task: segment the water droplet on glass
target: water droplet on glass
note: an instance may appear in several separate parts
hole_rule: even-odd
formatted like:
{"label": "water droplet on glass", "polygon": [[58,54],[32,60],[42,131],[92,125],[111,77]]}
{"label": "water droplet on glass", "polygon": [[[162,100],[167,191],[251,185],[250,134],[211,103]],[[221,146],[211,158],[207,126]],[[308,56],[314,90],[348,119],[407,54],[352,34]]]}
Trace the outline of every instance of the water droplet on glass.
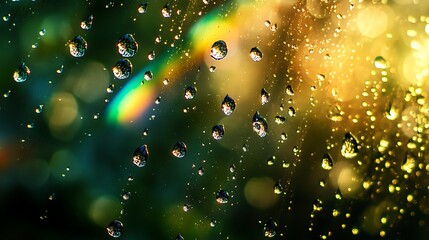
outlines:
{"label": "water droplet on glass", "polygon": [[228,49],[226,43],[222,40],[218,40],[213,44],[211,48],[211,52],[210,54],[212,58],[216,60],[220,60],[226,57]]}
{"label": "water droplet on glass", "polygon": [[333,166],[333,161],[329,153],[325,153],[322,158],[321,163],[322,168],[325,170],[331,170]]}
{"label": "water droplet on glass", "polygon": [[291,96],[295,95],[294,94],[294,93],[293,89],[291,85],[288,85],[286,88],[286,93]]}
{"label": "water droplet on glass", "polygon": [[179,141],[174,146],[172,150],[172,154],[176,157],[178,158],[182,158],[185,157],[187,149],[185,142]]}
{"label": "water droplet on glass", "polygon": [[119,54],[120,54],[124,57],[132,57],[137,53],[138,49],[138,44],[136,40],[134,39],[133,35],[129,34],[124,34],[118,41],[117,46]]}
{"label": "water droplet on glass", "polygon": [[325,75],[323,74],[317,74],[316,77],[318,81],[324,81],[325,79]]}
{"label": "water droplet on glass", "polygon": [[357,141],[355,137],[349,132],[347,133],[346,133],[342,143],[341,152],[342,156],[349,159],[353,158],[357,156],[359,150],[359,146]]}
{"label": "water droplet on glass", "polygon": [[210,226],[213,227],[217,226],[216,225],[216,220],[214,219],[213,218],[210,222]]}
{"label": "water droplet on glass", "polygon": [[61,65],[60,68],[59,67],[56,71],[57,74],[61,74],[62,73],[64,69],[64,65]]}
{"label": "water droplet on glass", "polygon": [[3,94],[4,99],[5,98],[8,98],[10,96],[11,90],[9,90]]}
{"label": "water droplet on glass", "polygon": [[236,167],[233,163],[229,168],[230,172],[233,173],[235,172],[236,168]]}
{"label": "water droplet on glass", "polygon": [[153,77],[153,73],[150,71],[146,71],[144,74],[144,79],[147,81],[151,80]]}
{"label": "water droplet on glass", "polygon": [[264,23],[265,26],[268,27],[272,24],[271,23],[269,20],[266,20]]}
{"label": "water droplet on glass", "polygon": [[148,58],[150,61],[154,60],[156,55],[155,52],[156,51],[151,51],[150,53],[149,51]]}
{"label": "water droplet on glass", "polygon": [[10,16],[12,15],[8,14],[6,15],[4,15],[2,19],[4,19],[2,20],[6,22],[10,20]]}
{"label": "water droplet on glass", "polygon": [[236,104],[233,98],[232,98],[228,95],[226,95],[222,103],[222,104],[221,108],[225,115],[230,115],[234,112],[236,105]]}
{"label": "water droplet on glass", "polygon": [[17,83],[25,82],[27,79],[30,73],[30,69],[28,67],[25,63],[21,63],[21,65],[14,71],[13,76],[14,81],[19,82]]}
{"label": "water droplet on glass", "polygon": [[277,223],[271,219],[266,222],[265,221],[264,228],[264,236],[267,237],[271,238],[275,236],[277,232]]}
{"label": "water droplet on glass", "polygon": [[79,35],[74,38],[75,39],[70,40],[67,44],[68,45],[70,54],[74,57],[83,57],[85,54],[87,50],[87,43],[85,39]]}
{"label": "water droplet on glass", "polygon": [[210,3],[210,0],[203,0],[203,3],[207,5]]}
{"label": "water droplet on glass", "polygon": [[313,210],[316,211],[321,211],[323,208],[323,203],[320,199],[316,199],[313,203]]}
{"label": "water droplet on glass", "polygon": [[122,59],[118,61],[112,69],[114,76],[118,79],[124,79],[128,78],[131,74],[132,70],[132,64],[130,60],[126,59]]}
{"label": "water droplet on glass", "polygon": [[147,12],[148,4],[146,1],[145,3],[143,3],[139,4],[138,9],[137,9],[140,14],[143,14]]}
{"label": "water droplet on glass", "polygon": [[108,94],[109,93],[113,93],[114,91],[114,84],[109,84],[109,85],[106,90]]}
{"label": "water droplet on glass", "polygon": [[416,161],[415,157],[412,153],[407,151],[406,155],[405,156],[404,160],[401,167],[402,170],[410,174],[414,169],[416,166]]}
{"label": "water droplet on glass", "polygon": [[283,191],[283,187],[279,181],[274,185],[274,189],[273,189],[275,194],[281,194]]}
{"label": "water droplet on glass", "polygon": [[339,105],[332,105],[328,110],[327,116],[330,120],[335,122],[342,121],[344,113]]}
{"label": "water droplet on glass", "polygon": [[191,208],[192,207],[188,204],[184,204],[183,206],[183,210],[184,212],[188,212]]}
{"label": "water droplet on glass", "polygon": [[185,99],[188,99],[189,100],[194,98],[197,92],[197,88],[193,86],[189,86],[185,89],[185,93],[184,95]]}
{"label": "water droplet on glass", "polygon": [[294,117],[296,114],[296,112],[294,108],[293,107],[289,107],[288,112],[289,116]]}
{"label": "water droplet on glass", "polygon": [[274,165],[276,158],[275,156],[271,156],[271,157],[267,159],[267,165],[270,166]]}
{"label": "water droplet on glass", "polygon": [[40,36],[44,36],[46,33],[46,29],[44,28],[40,30],[39,33]]}
{"label": "water droplet on glass", "polygon": [[228,203],[229,197],[228,193],[224,190],[220,189],[222,190],[219,190],[216,194],[216,201],[221,204],[225,204]]}
{"label": "water droplet on glass", "polygon": [[374,66],[378,69],[385,69],[387,67],[387,63],[385,59],[381,56],[377,56],[374,60]]}
{"label": "water droplet on glass", "polygon": [[270,94],[264,87],[261,91],[261,101],[262,105],[264,105],[269,102]]}
{"label": "water droplet on glass", "polygon": [[40,113],[42,113],[43,109],[43,105],[38,105],[40,106],[36,107],[35,112],[39,114]]}
{"label": "water droplet on glass", "polygon": [[168,2],[167,4],[165,4],[161,11],[162,15],[164,18],[168,18],[171,17],[172,13],[172,10],[171,10]]}
{"label": "water droplet on glass", "polygon": [[106,229],[108,234],[112,237],[117,238],[121,236],[123,229],[123,224],[119,220],[115,220],[111,222],[110,223]]}
{"label": "water droplet on glass", "polygon": [[49,197],[48,199],[51,201],[55,199],[55,193],[52,193]]}
{"label": "water droplet on glass", "polygon": [[281,133],[281,140],[285,141],[285,139],[286,141],[288,137],[286,133],[282,132],[284,133]]}
{"label": "water droplet on glass", "polygon": [[131,192],[126,192],[122,194],[122,199],[126,201],[129,200],[130,196],[131,198]]}
{"label": "water droplet on glass", "polygon": [[91,15],[86,19],[81,21],[80,25],[83,30],[87,30],[91,29],[93,22],[93,15]]}
{"label": "water droplet on glass", "polygon": [[176,236],[175,240],[184,240],[184,238],[180,233]]}
{"label": "water droplet on glass", "polygon": [[214,66],[210,66],[209,69],[209,71],[213,73],[214,71],[215,73],[216,67]]}
{"label": "water droplet on glass", "polygon": [[265,119],[260,114],[259,116],[259,112],[256,112],[253,117],[252,119],[252,123],[253,129],[260,137],[265,137],[268,131],[268,124]]}
{"label": "water droplet on glass", "polygon": [[219,140],[223,138],[225,130],[224,127],[224,125],[215,125],[214,127],[213,125],[212,131],[212,135],[215,140]]}
{"label": "water droplet on glass", "polygon": [[263,56],[262,57],[262,52],[257,47],[253,47],[250,51],[250,56],[253,61],[257,62],[261,61],[261,60]]}
{"label": "water droplet on glass", "polygon": [[198,174],[201,176],[205,175],[204,174],[204,168],[202,167],[201,166],[198,170]]}
{"label": "water droplet on glass", "polygon": [[134,181],[134,177],[130,175],[130,177],[129,175],[127,180],[130,182]]}
{"label": "water droplet on glass", "polygon": [[146,144],[140,146],[134,151],[133,156],[133,162],[136,166],[140,167],[144,167],[146,165],[149,154],[148,148]]}
{"label": "water droplet on glass", "polygon": [[284,116],[277,115],[275,118],[275,122],[278,124],[284,124],[286,119],[285,118]]}

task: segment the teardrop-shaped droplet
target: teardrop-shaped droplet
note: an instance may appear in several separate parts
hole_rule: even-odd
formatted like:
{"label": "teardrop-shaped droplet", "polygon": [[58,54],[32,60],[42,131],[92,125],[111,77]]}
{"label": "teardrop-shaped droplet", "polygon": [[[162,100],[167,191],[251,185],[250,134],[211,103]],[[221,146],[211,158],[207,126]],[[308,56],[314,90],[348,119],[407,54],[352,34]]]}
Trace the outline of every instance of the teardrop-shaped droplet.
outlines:
{"label": "teardrop-shaped droplet", "polygon": [[93,17],[94,19],[93,15],[90,15],[87,19],[83,20],[80,25],[83,30],[87,30],[91,29],[93,22]]}
{"label": "teardrop-shaped droplet", "polygon": [[168,2],[167,4],[165,4],[161,11],[162,15],[164,18],[168,18],[171,17],[172,13],[172,10],[171,10]]}
{"label": "teardrop-shaped droplet", "polygon": [[194,98],[197,92],[197,88],[193,86],[189,86],[185,89],[185,93],[184,95],[185,99],[188,99],[189,100]]}
{"label": "teardrop-shaped droplet", "polygon": [[262,105],[264,105],[268,103],[269,102],[270,94],[264,87],[261,91],[261,101]]}
{"label": "teardrop-shaped droplet", "polygon": [[124,34],[118,41],[117,46],[119,54],[123,55],[121,56],[124,57],[132,57],[137,53],[138,49],[138,44],[132,34]]}
{"label": "teardrop-shaped droplet", "polygon": [[263,57],[262,53],[259,48],[255,47],[253,47],[250,51],[250,56],[253,61],[258,62],[262,60],[262,55]]}
{"label": "teardrop-shaped droplet", "polygon": [[222,104],[221,108],[225,115],[230,115],[234,112],[236,105],[236,104],[233,98],[228,95],[226,95],[222,103]]}
{"label": "teardrop-shaped droplet", "polygon": [[149,153],[148,148],[146,144],[140,146],[134,151],[133,156],[133,162],[136,166],[141,167],[145,166],[147,162],[148,156],[149,158]]}
{"label": "teardrop-shaped droplet", "polygon": [[212,58],[216,60],[220,60],[226,57],[228,51],[226,43],[222,40],[218,40],[213,44],[211,48],[211,52],[210,54]]}
{"label": "teardrop-shaped droplet", "polygon": [[126,59],[121,59],[123,60],[119,60],[112,69],[114,76],[118,79],[124,79],[128,78],[131,74],[132,70],[132,64],[130,60]]}
{"label": "teardrop-shaped droplet", "polygon": [[264,228],[264,236],[267,237],[271,238],[276,236],[277,232],[277,223],[271,219],[266,222],[265,221]]}
{"label": "teardrop-shaped droplet", "polygon": [[118,220],[113,220],[107,227],[106,229],[108,234],[112,237],[117,238],[121,236],[123,229],[123,223]]}
{"label": "teardrop-shaped droplet", "polygon": [[349,132],[347,133],[346,133],[342,143],[341,152],[342,156],[349,159],[356,157],[359,151],[359,145],[355,137]]}
{"label": "teardrop-shaped droplet", "polygon": [[222,190],[219,190],[216,194],[216,201],[221,204],[225,204],[228,203],[229,198],[229,194],[224,190],[220,189]]}
{"label": "teardrop-shaped droplet", "polygon": [[143,14],[147,12],[148,4],[146,1],[145,3],[143,3],[139,4],[138,9],[137,9],[140,14]]}
{"label": "teardrop-shaped droplet", "polygon": [[260,137],[265,137],[268,131],[268,124],[266,120],[260,114],[259,116],[259,112],[256,112],[253,117],[252,119],[252,123],[253,129]]}
{"label": "teardrop-shaped droplet", "polygon": [[212,135],[215,140],[219,140],[223,138],[225,130],[224,129],[224,125],[215,125],[214,127],[213,125],[212,131]]}
{"label": "teardrop-shaped droplet", "polygon": [[73,39],[69,41],[67,45],[68,45],[70,54],[74,57],[83,57],[85,54],[87,50],[87,43],[85,39],[79,35]]}
{"label": "teardrop-shaped droplet", "polygon": [[178,157],[176,158],[181,158],[185,157],[187,149],[186,144],[184,142],[180,141],[176,143],[173,148],[172,151],[173,156]]}
{"label": "teardrop-shaped droplet", "polygon": [[25,63],[21,63],[15,71],[14,70],[13,77],[14,81],[19,83],[24,82],[26,81],[30,73],[30,69],[28,67]]}
{"label": "teardrop-shaped droplet", "polygon": [[331,170],[333,166],[333,161],[329,153],[325,153],[322,158],[321,163],[321,167],[325,170]]}

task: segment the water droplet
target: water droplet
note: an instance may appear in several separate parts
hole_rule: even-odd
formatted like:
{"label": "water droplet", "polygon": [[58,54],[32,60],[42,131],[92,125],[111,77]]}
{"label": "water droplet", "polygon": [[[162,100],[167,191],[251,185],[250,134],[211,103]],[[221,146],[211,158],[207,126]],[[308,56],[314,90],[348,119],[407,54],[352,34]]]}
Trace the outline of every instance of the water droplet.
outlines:
{"label": "water droplet", "polygon": [[286,88],[286,93],[291,96],[295,95],[294,94],[294,93],[293,89],[291,85],[288,85]]}
{"label": "water droplet", "polygon": [[151,51],[150,53],[149,51],[148,58],[150,61],[154,60],[156,55],[155,52],[156,51]]}
{"label": "water droplet", "polygon": [[4,99],[5,98],[8,98],[10,96],[11,90],[9,90],[3,94]]}
{"label": "water droplet", "polygon": [[359,145],[355,137],[349,132],[347,133],[346,133],[342,143],[341,152],[342,156],[349,159],[356,157],[358,153],[359,149]]}
{"label": "water droplet", "polygon": [[387,67],[387,63],[385,59],[381,56],[377,56],[374,60],[374,66],[378,69],[385,69]]}
{"label": "water droplet", "polygon": [[277,115],[275,118],[275,122],[278,124],[284,124],[286,119],[285,118],[284,116]]}
{"label": "water droplet", "polygon": [[313,203],[313,210],[316,211],[321,211],[323,208],[323,203],[320,199],[316,199]]}
{"label": "water droplet", "polygon": [[236,104],[233,98],[232,98],[228,95],[226,95],[222,103],[222,104],[221,108],[225,115],[230,115],[234,112],[236,105]]}
{"label": "water droplet", "polygon": [[210,3],[210,0],[203,0],[203,3],[207,5]]}
{"label": "water droplet", "polygon": [[255,47],[254,47],[252,48],[251,48],[250,52],[250,56],[253,61],[257,62],[261,61],[263,56],[262,53],[259,48]]}
{"label": "water droplet", "polygon": [[79,35],[74,38],[74,39],[69,41],[67,44],[68,45],[70,54],[74,57],[83,57],[85,54],[87,50],[87,43],[85,39]]}
{"label": "water droplet", "polygon": [[124,79],[128,78],[131,74],[132,70],[132,64],[130,60],[126,59],[122,59],[118,61],[112,69],[114,76],[118,79]]}
{"label": "water droplet", "polygon": [[214,71],[215,73],[216,67],[214,66],[210,66],[209,69],[209,71],[213,73]]}
{"label": "water droplet", "polygon": [[215,125],[214,127],[213,125],[212,131],[212,135],[215,140],[219,140],[223,138],[225,129],[224,130],[224,125]]}
{"label": "water droplet", "polygon": [[126,192],[122,194],[122,199],[126,201],[129,200],[130,196],[131,198],[131,192]]}
{"label": "water droplet", "polygon": [[270,166],[274,165],[276,158],[275,156],[271,156],[271,157],[267,159],[267,165]]}
{"label": "water droplet", "polygon": [[46,33],[46,29],[44,28],[40,30],[39,33],[40,36],[44,36]]}
{"label": "water droplet", "polygon": [[51,201],[55,199],[55,193],[52,193],[49,197],[48,199]]}
{"label": "water droplet", "polygon": [[129,182],[134,181],[134,177],[132,175],[128,176],[128,179],[127,179]]}
{"label": "water droplet", "polygon": [[221,204],[225,204],[228,203],[229,197],[228,193],[224,190],[220,189],[222,190],[219,190],[216,194],[216,201]]}
{"label": "water droplet", "polygon": [[3,21],[7,22],[8,21],[10,20],[10,16],[12,15],[8,14],[3,16]]}
{"label": "water droplet", "polygon": [[62,73],[64,69],[64,65],[61,65],[60,68],[59,67],[56,71],[57,74],[61,74]]}
{"label": "water droplet", "polygon": [[41,114],[43,110],[43,106],[45,105],[39,105],[39,106],[35,108],[35,112],[39,114],[40,112]]}
{"label": "water droplet", "polygon": [[285,139],[286,141],[288,137],[286,133],[282,132],[284,133],[281,133],[281,140],[285,141]]}
{"label": "water droplet", "polygon": [[150,81],[153,77],[153,73],[150,71],[146,71],[144,75],[144,79],[147,81]]}
{"label": "water droplet", "polygon": [[187,149],[185,142],[179,141],[174,146],[172,150],[172,154],[176,157],[178,158],[182,158],[185,157]]}
{"label": "water droplet", "polygon": [[216,220],[214,219],[213,218],[210,222],[210,226],[213,227],[217,226],[216,225]]}
{"label": "water droplet", "polygon": [[188,99],[189,100],[194,98],[197,92],[197,88],[193,86],[189,86],[185,89],[185,93],[184,95],[185,99]]}
{"label": "water droplet", "polygon": [[275,236],[276,236],[277,230],[277,223],[271,219],[266,222],[265,221],[264,228],[264,236],[267,237],[271,238]]}
{"label": "water droplet", "polygon": [[283,187],[279,181],[274,185],[274,193],[277,194],[281,194],[283,191]]}
{"label": "water droplet", "polygon": [[144,167],[146,165],[149,154],[148,148],[146,144],[140,146],[134,151],[133,156],[133,162],[136,166],[140,167]]}
{"label": "water droplet", "polygon": [[269,102],[270,94],[264,87],[261,91],[261,101],[262,105],[263,105]]}
{"label": "water droplet", "polygon": [[407,152],[404,159],[403,163],[401,167],[402,170],[410,174],[414,169],[416,166],[416,161],[415,157],[412,153],[407,151]]}
{"label": "water droplet", "polygon": [[121,54],[123,58],[124,57],[132,57],[137,53],[138,49],[138,44],[136,40],[134,38],[132,34],[124,34],[118,41],[117,46],[119,54]]}
{"label": "water droplet", "polygon": [[235,172],[236,168],[236,167],[233,163],[229,168],[230,172],[233,173]]}
{"label": "water droplet", "polygon": [[113,93],[114,91],[114,84],[109,84],[109,85],[106,90],[108,94],[109,93]]}
{"label": "water droplet", "polygon": [[327,116],[330,120],[335,122],[342,121],[344,113],[339,105],[332,105],[328,110]]}
{"label": "water droplet", "polygon": [[21,65],[14,71],[13,76],[14,81],[19,82],[17,83],[25,82],[27,79],[30,73],[30,69],[28,67],[25,63],[21,63]]}
{"label": "water droplet", "polygon": [[106,229],[108,234],[112,237],[117,238],[121,236],[123,229],[123,224],[119,220],[115,220],[111,222],[110,223]]}
{"label": "water droplet", "polygon": [[220,60],[226,57],[228,49],[226,43],[222,40],[218,40],[213,44],[211,48],[211,52],[210,54],[212,58],[216,60]]}
{"label": "water droplet", "polygon": [[198,170],[198,174],[201,176],[205,175],[204,174],[204,168],[202,167],[201,166]]}
{"label": "water droplet", "polygon": [[256,112],[253,117],[252,119],[252,123],[253,129],[260,137],[265,137],[268,131],[268,124],[265,119],[260,114],[259,116],[259,112]]}
{"label": "water droplet", "polygon": [[318,81],[324,81],[325,79],[325,75],[323,74],[317,74],[316,77]]}
{"label": "water droplet", "polygon": [[265,26],[268,27],[272,24],[271,23],[269,20],[266,20],[264,23]]}
{"label": "water droplet", "polygon": [[333,166],[333,161],[329,153],[325,153],[322,158],[321,163],[322,168],[325,170],[331,170]]}
{"label": "water droplet", "polygon": [[296,114],[296,112],[294,108],[293,107],[289,107],[288,112],[289,116],[294,117]]}
{"label": "water droplet", "polygon": [[175,240],[184,240],[184,238],[180,233],[176,236]]}
{"label": "water droplet", "polygon": [[82,21],[81,21],[80,25],[83,30],[87,30],[91,29],[93,22],[93,15],[90,15],[88,18]]}
{"label": "water droplet", "polygon": [[172,13],[172,10],[171,10],[168,2],[167,4],[165,4],[161,11],[162,15],[164,18],[168,18],[171,17]]}
{"label": "water droplet", "polygon": [[139,4],[138,9],[137,9],[140,14],[143,14],[147,12],[148,4],[146,1],[145,3],[143,3]]}

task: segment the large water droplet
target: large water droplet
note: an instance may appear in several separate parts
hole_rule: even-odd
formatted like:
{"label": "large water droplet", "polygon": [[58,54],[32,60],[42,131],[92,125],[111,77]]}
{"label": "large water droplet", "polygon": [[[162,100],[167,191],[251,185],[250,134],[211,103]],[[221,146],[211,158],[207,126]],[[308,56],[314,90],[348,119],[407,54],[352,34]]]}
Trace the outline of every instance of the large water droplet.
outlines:
{"label": "large water droplet", "polygon": [[188,99],[189,100],[194,98],[197,92],[197,88],[193,86],[189,86],[185,89],[185,93],[184,95],[185,99]]}
{"label": "large water droplet", "polygon": [[219,140],[223,138],[225,130],[224,129],[224,125],[215,125],[214,127],[213,125],[212,131],[212,135],[215,140]]}
{"label": "large water droplet", "polygon": [[350,159],[356,157],[358,153],[359,149],[359,145],[355,137],[349,132],[347,133],[346,133],[342,143],[341,152],[342,156],[343,156]]}
{"label": "large water droplet", "polygon": [[134,151],[133,156],[133,162],[136,166],[141,167],[145,166],[147,162],[148,156],[149,158],[149,153],[148,148],[146,144],[140,146]]}
{"label": "large water droplet", "polygon": [[232,98],[228,95],[226,95],[222,103],[222,104],[221,108],[225,115],[230,115],[234,112],[236,105],[234,99]]}
{"label": "large water droplet", "polygon": [[162,15],[164,18],[168,18],[171,17],[172,13],[172,10],[171,10],[168,2],[167,4],[165,4],[161,11]]}
{"label": "large water droplet", "polygon": [[268,103],[269,102],[270,94],[264,87],[261,91],[261,101],[262,105],[264,105]]}
{"label": "large water droplet", "polygon": [[145,3],[143,3],[139,4],[138,8],[138,12],[141,14],[143,14],[147,12],[148,4],[146,1]]}
{"label": "large water droplet", "polygon": [[322,168],[325,170],[331,170],[333,166],[333,161],[329,153],[325,153],[322,158],[321,163]]}
{"label": "large water droplet", "polygon": [[87,19],[83,20],[80,25],[82,29],[87,30],[91,29],[93,22],[93,15],[90,15]]}
{"label": "large water droplet", "polygon": [[132,64],[130,60],[126,59],[121,59],[123,60],[119,60],[112,69],[114,76],[118,79],[124,79],[128,78],[131,74],[132,70]]}
{"label": "large water droplet", "polygon": [[276,236],[277,230],[277,223],[271,219],[266,222],[265,221],[264,228],[264,236],[267,237],[271,238],[275,236]]}
{"label": "large water droplet", "polygon": [[119,54],[120,54],[124,57],[131,57],[135,55],[137,53],[138,49],[138,44],[136,40],[134,39],[133,35],[129,34],[124,34],[118,41],[117,45]]}
{"label": "large water droplet", "polygon": [[85,39],[79,35],[73,39],[69,41],[67,45],[68,45],[70,54],[74,57],[83,57],[85,54],[87,50],[87,43]]}
{"label": "large water droplet", "polygon": [[14,71],[13,76],[14,81],[18,82],[18,83],[26,81],[30,73],[30,69],[28,67],[25,63],[21,63],[21,65]]}
{"label": "large water droplet", "polygon": [[379,69],[385,69],[387,67],[387,63],[385,59],[381,56],[377,56],[374,60],[374,66]]}
{"label": "large water droplet", "polygon": [[256,112],[253,117],[252,119],[252,123],[253,129],[260,137],[265,137],[268,131],[268,124],[266,120],[260,114],[259,116],[259,112]]}
{"label": "large water droplet", "polygon": [[108,234],[112,237],[117,238],[121,236],[123,229],[123,224],[119,220],[115,220],[111,222],[110,223],[106,229]]}
{"label": "large water droplet", "polygon": [[176,157],[178,158],[182,158],[185,157],[187,149],[185,142],[179,141],[174,146],[172,150],[172,154]]}
{"label": "large water droplet", "polygon": [[226,43],[222,40],[218,40],[213,44],[211,48],[211,52],[210,54],[212,58],[216,60],[220,60],[226,57],[228,49]]}
{"label": "large water droplet", "polygon": [[216,194],[216,201],[221,204],[225,204],[228,203],[229,198],[229,194],[224,190],[220,189],[222,190],[219,190]]}
{"label": "large water droplet", "polygon": [[250,50],[250,56],[253,61],[257,62],[261,61],[262,57],[262,52],[258,49],[260,48],[254,47]]}

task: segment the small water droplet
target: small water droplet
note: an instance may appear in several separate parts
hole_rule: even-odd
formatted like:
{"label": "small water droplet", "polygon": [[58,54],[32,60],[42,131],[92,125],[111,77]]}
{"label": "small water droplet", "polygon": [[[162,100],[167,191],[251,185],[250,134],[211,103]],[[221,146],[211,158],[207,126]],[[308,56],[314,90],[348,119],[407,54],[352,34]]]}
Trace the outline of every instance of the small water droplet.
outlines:
{"label": "small water droplet", "polygon": [[40,113],[42,113],[43,109],[43,105],[39,105],[39,106],[35,108],[35,112],[39,114]]}
{"label": "small water droplet", "polygon": [[4,99],[5,98],[8,98],[10,96],[11,90],[9,90],[3,94]]}
{"label": "small water droplet", "polygon": [[12,15],[8,14],[5,14],[7,15],[4,15],[2,19],[4,19],[2,20],[6,22],[10,20],[10,16]]}
{"label": "small water droplet", "polygon": [[342,143],[341,152],[342,156],[349,159],[356,157],[358,153],[359,149],[359,145],[355,137],[349,132],[347,133],[346,133]]}
{"label": "small water droplet", "polygon": [[188,204],[184,204],[183,206],[183,210],[184,212],[188,212],[191,208],[192,207]]}
{"label": "small water droplet", "polygon": [[283,187],[280,182],[279,180],[274,186],[274,190],[273,188],[275,194],[281,194],[283,191]]}
{"label": "small water droplet", "polygon": [[252,122],[253,130],[261,137],[265,137],[268,131],[268,124],[266,120],[258,113],[260,112],[255,112],[254,117],[253,115]]}
{"label": "small water droplet", "polygon": [[259,48],[255,47],[254,47],[252,48],[251,48],[250,52],[250,56],[253,61],[257,62],[261,61],[263,56],[262,53]]}
{"label": "small water droplet", "polygon": [[313,210],[316,211],[321,211],[323,208],[323,204],[322,200],[318,199],[316,199],[313,203]]}
{"label": "small water droplet", "polygon": [[25,63],[21,63],[21,65],[14,71],[13,76],[14,81],[19,83],[24,82],[26,81],[30,73],[30,69],[28,67]]}
{"label": "small water droplet", "polygon": [[123,55],[121,56],[124,57],[132,57],[137,53],[138,49],[138,44],[132,34],[124,34],[118,41],[117,46],[119,54]]}
{"label": "small water droplet", "polygon": [[222,190],[219,190],[216,194],[216,201],[221,204],[225,204],[228,203],[229,198],[229,194],[224,190],[220,189]]}
{"label": "small water droplet", "polygon": [[110,222],[106,229],[108,234],[112,237],[117,238],[121,236],[123,229],[123,223],[118,220],[112,220],[114,221]]}
{"label": "small water droplet", "polygon": [[152,51],[148,53],[148,58],[150,61],[154,60],[156,55],[155,52],[156,51]]}
{"label": "small water droplet", "polygon": [[184,142],[180,141],[176,143],[173,148],[172,151],[173,156],[178,157],[176,158],[181,158],[185,157],[187,149],[186,144]]}
{"label": "small water droplet", "polygon": [[140,146],[134,151],[132,159],[134,164],[139,167],[143,167],[146,165],[149,154],[148,148],[146,144]]}
{"label": "small water droplet", "polygon": [[213,218],[210,222],[210,226],[213,227],[217,226],[216,225],[216,220],[214,219]]}
{"label": "small water droplet", "polygon": [[134,181],[134,177],[132,175],[128,176],[128,179],[126,179],[130,182]]}
{"label": "small water droplet", "polygon": [[153,77],[153,73],[150,71],[146,71],[144,74],[144,78],[146,81],[150,81]]}
{"label": "small water droplet", "polygon": [[147,12],[148,4],[146,1],[145,3],[143,3],[139,4],[137,11],[138,9],[138,13],[143,14]]}
{"label": "small water droplet", "polygon": [[126,59],[122,59],[118,61],[112,69],[114,76],[118,79],[125,79],[129,77],[131,75],[132,71],[132,64],[130,60]]}
{"label": "small water droplet", "polygon": [[184,240],[184,238],[180,233],[176,236],[175,240]]}
{"label": "small water droplet", "polygon": [[325,75],[323,74],[317,74],[316,77],[318,81],[324,81],[325,79]]}
{"label": "small water droplet", "polygon": [[109,93],[113,93],[114,91],[114,84],[109,84],[109,85],[106,90],[108,94]]}
{"label": "small water droplet", "polygon": [[409,174],[413,171],[416,166],[416,159],[414,155],[411,152],[407,151],[407,152],[404,159],[402,164],[401,169]]}
{"label": "small water droplet", "polygon": [[213,73],[214,71],[215,73],[216,67],[214,66],[210,66],[209,69],[209,71]]}
{"label": "small water droplet", "polygon": [[294,117],[296,114],[296,112],[294,108],[293,107],[289,107],[288,112],[289,116]]}
{"label": "small water droplet", "polygon": [[228,95],[226,95],[222,103],[222,104],[221,108],[225,115],[230,115],[234,112],[236,105],[236,104],[233,98],[232,98]]}
{"label": "small water droplet", "polygon": [[374,66],[378,69],[383,69],[387,68],[387,63],[385,59],[381,56],[377,56],[374,60]]}
{"label": "small water droplet", "polygon": [[164,18],[168,18],[171,17],[172,13],[172,10],[171,10],[168,2],[167,4],[165,4],[161,11],[162,15]]}
{"label": "small water droplet", "polygon": [[333,166],[333,161],[329,153],[325,153],[322,158],[321,163],[322,168],[325,170],[331,170]]}
{"label": "small water droplet", "polygon": [[289,96],[293,96],[294,94],[294,93],[293,89],[291,85],[288,85],[286,88],[286,92]]}
{"label": "small water droplet", "polygon": [[284,133],[281,133],[281,140],[285,141],[285,139],[286,141],[288,137],[286,133],[282,132]]}
{"label": "small water droplet", "polygon": [[270,166],[274,165],[276,158],[275,156],[271,156],[271,157],[267,159],[267,165]]}
{"label": "small water droplet", "polygon": [[286,119],[285,118],[284,116],[277,115],[275,118],[275,122],[278,124],[284,124]]}
{"label": "small water droplet", "polygon": [[212,135],[215,140],[219,140],[223,138],[225,130],[224,127],[224,125],[215,125],[214,127],[213,125],[212,131]]}
{"label": "small water droplet", "polygon": [[197,92],[197,88],[193,86],[189,86],[185,89],[185,93],[184,95],[185,99],[188,99],[189,100],[194,98]]}
{"label": "small water droplet", "polygon": [[56,71],[57,74],[61,74],[62,73],[64,69],[64,65],[61,65],[60,68],[59,67]]}
{"label": "small water droplet", "polygon": [[155,101],[155,104],[160,104],[161,102],[162,97],[160,96],[158,96]]}
{"label": "small water droplet", "polygon": [[126,201],[129,200],[130,196],[131,198],[131,192],[126,192],[122,194],[122,199]]}
{"label": "small water droplet", "polygon": [[269,20],[266,20],[264,23],[265,26],[268,27],[272,24],[271,23]]}
{"label": "small water droplet", "polygon": [[198,170],[198,174],[201,176],[205,175],[204,174],[204,168],[202,167],[201,166]]}
{"label": "small water droplet", "polygon": [[40,36],[44,36],[46,33],[46,29],[44,28],[40,30],[39,33]]}
{"label": "small water droplet", "polygon": [[146,127],[143,131],[143,136],[148,136],[149,132],[149,131]]}
{"label": "small water droplet", "polygon": [[222,40],[219,40],[214,43],[213,44],[211,48],[211,52],[210,54],[212,58],[216,60],[220,60],[226,57],[228,51],[226,43]]}
{"label": "small water droplet", "polygon": [[85,39],[79,35],[74,38],[75,39],[70,40],[67,44],[68,45],[70,54],[74,57],[83,57],[85,54],[87,50],[87,43]]}
{"label": "small water droplet", "polygon": [[48,199],[51,201],[55,199],[55,193],[52,193],[49,197]]}
{"label": "small water droplet", "polygon": [[262,105],[264,105],[268,103],[269,102],[270,94],[264,87],[261,91],[261,101]]}
{"label": "small water droplet", "polygon": [[266,222],[265,221],[264,228],[264,236],[267,237],[271,238],[276,236],[277,232],[277,223],[271,219]]}
{"label": "small water droplet", "polygon": [[80,26],[83,30],[87,30],[91,29],[93,22],[93,17],[94,19],[93,15],[90,15],[89,17],[84,20],[81,21]]}

